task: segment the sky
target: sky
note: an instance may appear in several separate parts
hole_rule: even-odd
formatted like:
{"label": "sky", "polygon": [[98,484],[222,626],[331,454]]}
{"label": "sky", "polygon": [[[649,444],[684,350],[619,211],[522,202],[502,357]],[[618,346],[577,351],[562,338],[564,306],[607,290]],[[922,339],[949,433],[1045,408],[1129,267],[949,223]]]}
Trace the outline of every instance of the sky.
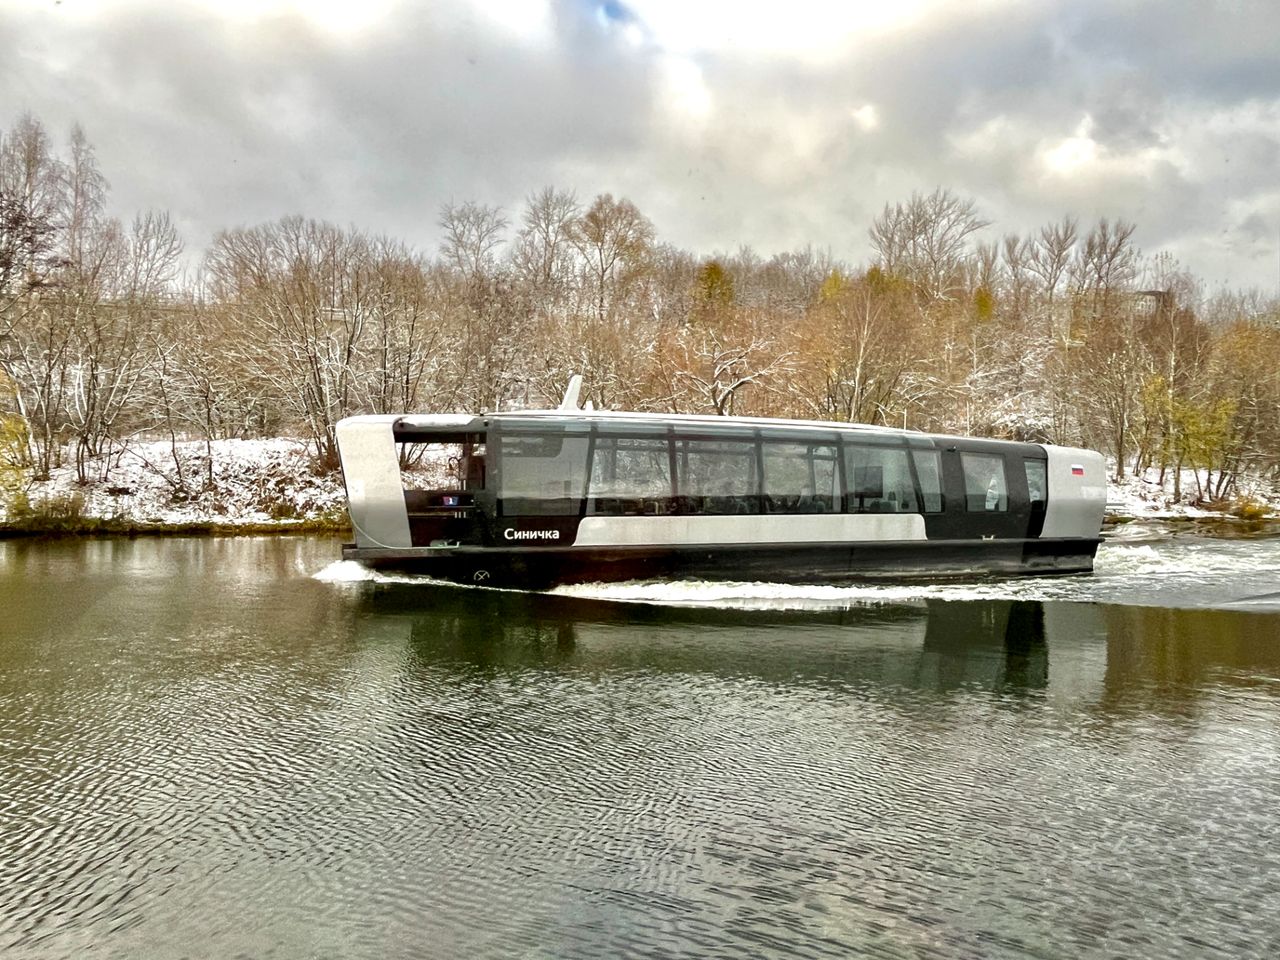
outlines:
{"label": "sky", "polygon": [[659,239],[706,256],[748,245],[763,257],[811,244],[853,264],[870,263],[869,225],[884,206],[942,186],[973,201],[991,225],[984,238],[1032,231],[1069,213],[1087,225],[1102,216],[1131,220],[1144,253],[1169,252],[1213,290],[1251,288],[1280,293],[1280,6],[1275,0],[889,0],[417,0],[0,0],[0,130],[29,111],[64,143],[73,124],[81,124],[111,185],[111,211],[127,219],[143,208],[168,210],[196,252],[218,231],[299,214],[394,236],[430,253],[437,249],[441,205],[471,201],[503,207],[514,224],[526,197],[546,186],[575,191],[584,202],[604,191],[629,198],[653,221]]}

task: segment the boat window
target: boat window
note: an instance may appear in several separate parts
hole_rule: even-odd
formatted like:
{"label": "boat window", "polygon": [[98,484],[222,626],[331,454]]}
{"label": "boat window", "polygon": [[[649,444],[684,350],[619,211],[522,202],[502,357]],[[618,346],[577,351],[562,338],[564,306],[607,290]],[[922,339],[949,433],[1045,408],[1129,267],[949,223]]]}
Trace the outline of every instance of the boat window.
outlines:
{"label": "boat window", "polygon": [[1024,462],[1029,498],[1033,509],[1043,509],[1047,501],[1047,484],[1046,461],[1037,459],[1025,459]]}
{"label": "boat window", "polygon": [[668,443],[665,438],[621,438],[598,436],[596,442],[592,461],[587,510],[588,515],[627,515],[660,514],[671,512],[672,491]]}
{"label": "boat window", "polygon": [[839,475],[837,466],[838,448],[833,444],[790,443],[765,440],[763,444],[764,511],[771,513],[818,513],[838,511],[840,507]]}
{"label": "boat window", "polygon": [[848,509],[850,513],[914,513],[919,511],[906,448],[847,444],[844,450],[849,502]]}
{"label": "boat window", "polygon": [[546,515],[575,515],[580,512],[586,479],[589,438],[586,432],[570,433],[563,426],[543,424],[532,426],[506,427],[500,436],[500,471],[499,483],[500,513],[505,516]]}
{"label": "boat window", "polygon": [[1004,512],[1008,510],[1008,497],[1004,458],[997,454],[960,453],[965,482],[966,500],[966,510],[970,512]]}
{"label": "boat window", "polygon": [[925,513],[941,513],[945,507],[941,481],[940,454],[937,450],[926,450],[916,449],[911,451]]}
{"label": "boat window", "polygon": [[675,444],[679,510],[683,513],[708,514],[747,514],[759,512],[759,502],[755,443],[751,441],[711,440],[677,440]]}

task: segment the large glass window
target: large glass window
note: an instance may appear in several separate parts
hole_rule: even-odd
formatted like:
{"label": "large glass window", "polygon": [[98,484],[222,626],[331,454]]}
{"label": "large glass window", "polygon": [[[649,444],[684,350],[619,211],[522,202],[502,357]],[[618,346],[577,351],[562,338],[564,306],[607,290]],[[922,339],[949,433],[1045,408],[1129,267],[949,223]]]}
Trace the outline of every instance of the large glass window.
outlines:
{"label": "large glass window", "polygon": [[941,481],[940,455],[937,450],[911,450],[925,513],[941,513],[945,505]]}
{"label": "large glass window", "polygon": [[961,453],[961,459],[965,482],[966,500],[966,510],[970,512],[1003,512],[1008,510],[1008,498],[1004,459],[1001,455],[989,454]]}
{"label": "large glass window", "polygon": [[569,433],[564,426],[553,424],[521,425],[503,428],[500,441],[500,511],[503,516],[538,515],[575,515],[580,512],[586,479],[589,439],[586,432]]}
{"label": "large glass window", "polygon": [[911,475],[907,450],[902,448],[850,444],[845,446],[846,479],[849,500],[848,511],[855,513],[884,513],[919,512],[914,483]]}
{"label": "large glass window", "polygon": [[816,513],[838,511],[840,507],[840,490],[837,464],[838,448],[830,444],[795,443],[765,440],[762,445],[764,480],[764,511],[772,513]]}
{"label": "large glass window", "polygon": [[751,441],[713,440],[678,440],[675,445],[677,478],[680,510],[686,513],[724,514],[759,513],[759,502],[755,443]]}
{"label": "large glass window", "polygon": [[588,495],[587,513],[601,515],[659,514],[671,512],[672,490],[668,442],[665,437],[639,438],[623,438],[598,436],[595,444]]}

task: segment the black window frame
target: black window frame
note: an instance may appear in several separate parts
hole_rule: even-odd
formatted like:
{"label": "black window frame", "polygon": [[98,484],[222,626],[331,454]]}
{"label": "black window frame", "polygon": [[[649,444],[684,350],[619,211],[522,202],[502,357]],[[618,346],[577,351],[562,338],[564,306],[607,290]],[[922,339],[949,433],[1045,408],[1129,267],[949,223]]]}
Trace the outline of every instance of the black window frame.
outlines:
{"label": "black window frame", "polygon": [[[908,449],[910,469],[916,486],[917,498],[921,515],[930,516],[945,514],[947,510],[947,501],[942,452],[935,446],[910,445]],[[938,505],[936,509],[930,509],[927,504],[926,495],[919,469],[917,457],[931,456],[934,467],[934,472],[937,482],[937,491]]]}

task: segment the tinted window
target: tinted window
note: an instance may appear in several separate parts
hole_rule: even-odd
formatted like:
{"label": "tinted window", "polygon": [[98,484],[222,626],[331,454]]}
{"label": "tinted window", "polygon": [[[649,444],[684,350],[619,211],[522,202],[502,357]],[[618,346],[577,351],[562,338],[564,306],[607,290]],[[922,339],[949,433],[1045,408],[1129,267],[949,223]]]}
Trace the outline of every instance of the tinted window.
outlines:
{"label": "tinted window", "polygon": [[670,511],[672,493],[668,444],[665,438],[625,438],[597,437],[593,458],[588,496],[588,513],[605,515],[666,513]]}
{"label": "tinted window", "polygon": [[1047,485],[1046,462],[1038,459],[1028,459],[1024,461],[1029,499],[1033,506],[1044,506],[1047,500]]}
{"label": "tinted window", "polygon": [[675,443],[679,505],[682,512],[717,514],[759,513],[759,503],[755,448],[754,442],[723,440],[680,440]]}
{"label": "tinted window", "polygon": [[1008,500],[1004,458],[999,455],[962,453],[961,458],[965,481],[966,501],[966,510],[970,512],[1003,512],[1008,510]]}
{"label": "tinted window", "polygon": [[880,446],[875,447],[858,444],[845,446],[846,481],[849,499],[848,510],[854,513],[891,513],[919,511],[906,449]]}
{"label": "tinted window", "polygon": [[917,476],[925,513],[938,513],[944,510],[944,501],[941,482],[940,453],[935,450],[913,450],[911,453]]}
{"label": "tinted window", "polygon": [[837,449],[834,445],[766,441],[762,444],[764,480],[764,508],[767,513],[801,513],[830,512],[840,509],[840,495],[837,465]]}
{"label": "tinted window", "polygon": [[500,437],[501,467],[499,496],[501,515],[574,515],[580,511],[586,480],[588,437],[586,433],[569,433],[562,427],[553,424],[505,429]]}

